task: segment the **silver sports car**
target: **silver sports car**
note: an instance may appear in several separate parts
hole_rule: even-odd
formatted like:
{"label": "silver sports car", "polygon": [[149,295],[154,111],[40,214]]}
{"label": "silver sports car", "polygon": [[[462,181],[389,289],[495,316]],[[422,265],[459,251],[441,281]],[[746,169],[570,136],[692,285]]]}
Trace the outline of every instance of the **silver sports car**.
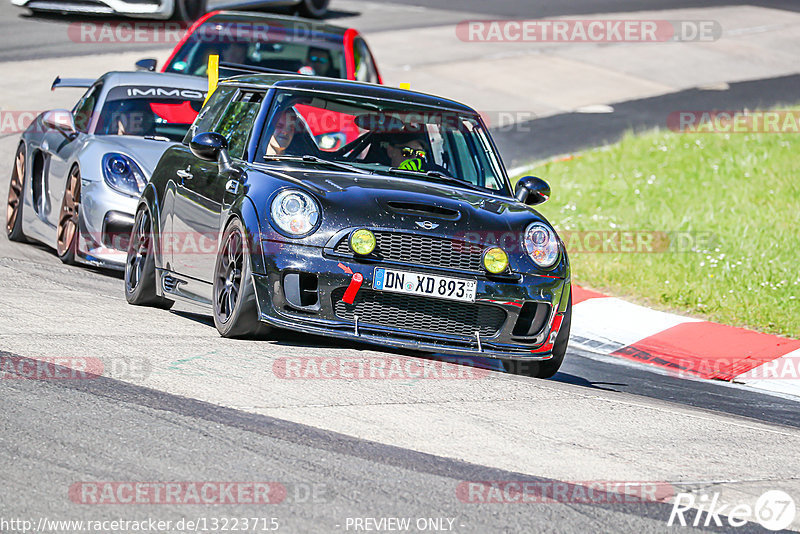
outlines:
{"label": "silver sports car", "polygon": [[169,146],[182,140],[203,104],[207,89],[207,80],[185,76],[147,72],[110,72],[95,80],[57,78],[52,87],[88,87],[87,91],[72,110],[50,110],[39,115],[22,134],[17,150],[10,183],[7,208],[7,232],[10,239],[17,241],[34,240],[55,248],[60,259],[66,263],[81,262],[109,268],[124,269],[127,247],[137,201],[160,157]]}
{"label": "silver sports car", "polygon": [[[207,12],[208,0],[11,0],[12,4],[27,8],[34,12],[47,12],[101,15],[118,15],[154,19],[174,19],[186,21],[194,21]],[[249,9],[264,7],[288,8],[306,17],[320,18],[327,14],[329,0],[245,0],[223,6],[232,10],[238,7]]]}

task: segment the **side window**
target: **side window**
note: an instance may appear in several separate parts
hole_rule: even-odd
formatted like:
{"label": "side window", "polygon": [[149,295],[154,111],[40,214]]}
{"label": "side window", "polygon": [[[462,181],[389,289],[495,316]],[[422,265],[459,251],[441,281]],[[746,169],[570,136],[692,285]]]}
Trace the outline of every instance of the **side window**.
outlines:
{"label": "side window", "polygon": [[235,158],[243,158],[254,122],[264,98],[265,94],[261,92],[247,91],[241,91],[229,105],[214,129],[214,131],[224,136],[228,140],[229,154]]}
{"label": "side window", "polygon": [[102,84],[95,84],[88,90],[76,105],[73,111],[73,116],[77,130],[83,133],[87,133],[91,122],[92,114],[97,105],[102,88]]}
{"label": "side window", "polygon": [[450,132],[448,136],[449,140],[452,145],[451,150],[455,157],[456,171],[460,178],[477,185],[479,184],[478,174],[475,163],[471,157],[469,148],[463,136],[458,132]]}
{"label": "side window", "polygon": [[[493,190],[503,190],[502,183],[486,156],[485,147],[489,145],[477,146],[475,135],[465,135],[463,131],[451,130],[447,136],[451,150],[455,157],[455,170],[462,179],[482,187]],[[481,137],[480,142],[486,142]]]}
{"label": "side window", "polygon": [[373,59],[365,41],[358,36],[354,41],[354,49],[355,77],[357,81],[373,83],[378,83],[378,79],[377,70],[374,64]]}
{"label": "side window", "polygon": [[[480,143],[480,146],[476,146],[475,150],[478,155],[479,163],[482,173],[482,186],[489,189],[498,190],[504,189],[501,172],[498,167],[499,163],[486,136],[486,132],[482,129],[479,129],[473,132],[478,135],[469,136],[473,143]],[[467,122],[465,126],[470,125]]]}
{"label": "side window", "polygon": [[189,129],[184,139],[184,144],[188,144],[196,134],[213,131],[218,118],[221,113],[227,106],[230,99],[235,92],[237,88],[229,87],[218,87],[203,107],[192,125]]}

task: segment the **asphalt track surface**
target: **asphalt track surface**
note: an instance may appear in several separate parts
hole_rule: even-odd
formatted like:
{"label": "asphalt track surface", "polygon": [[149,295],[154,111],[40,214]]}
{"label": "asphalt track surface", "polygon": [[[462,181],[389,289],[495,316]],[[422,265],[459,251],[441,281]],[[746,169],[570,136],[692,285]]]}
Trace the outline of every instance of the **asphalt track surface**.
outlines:
{"label": "asphalt track surface", "polygon": [[736,0],[579,0],[572,1],[554,0],[495,0],[491,1],[475,0],[376,0],[380,3],[390,3],[423,6],[437,9],[479,13],[500,18],[513,18],[517,17],[538,18],[604,13],[617,13],[638,11],[644,9],[653,10],[742,5],[756,5],[787,10],[800,10],[800,6],[791,0],[762,0],[758,1]]}
{"label": "asphalt track surface", "polygon": [[494,132],[494,137],[507,166],[513,168],[525,163],[615,142],[627,132],[641,132],[664,127],[670,114],[678,110],[720,110],[765,109],[781,106],[790,106],[800,101],[800,74],[766,79],[732,83],[725,89],[710,89],[696,88],[658,96],[614,104],[611,113],[564,113],[536,119]]}
{"label": "asphalt track surface", "polygon": [[[800,3],[793,0],[761,0],[757,2],[729,0],[590,0],[401,0],[397,2],[386,0],[377,0],[377,3],[428,7],[443,12],[435,19],[424,17],[419,19],[403,17],[389,19],[385,17],[365,18],[359,22],[359,29],[366,32],[377,29],[400,28],[430,24],[457,23],[464,19],[464,13],[479,14],[499,18],[538,18],[600,13],[613,13],[643,10],[671,9],[755,4],[760,6],[800,12]],[[0,61],[10,61],[51,57],[64,57],[96,53],[96,49],[90,44],[71,41],[67,35],[66,26],[84,20],[105,20],[97,17],[88,19],[75,16],[57,15],[31,16],[27,10],[9,5],[8,0],[4,0],[0,12]],[[342,8],[342,3],[334,0],[327,20],[336,23],[336,19],[358,15],[357,5],[352,2],[344,3],[346,9]],[[152,44],[118,43],[105,46],[104,52],[152,48]],[[209,0],[209,8],[215,8],[229,3],[216,0]]]}
{"label": "asphalt track surface", "polygon": [[[347,517],[455,517],[454,532],[664,532],[671,507],[665,504],[571,503],[479,506],[458,501],[454,489],[464,480],[528,480],[546,483],[554,480],[531,472],[501,468],[358,437],[202,399],[189,391],[204,384],[189,377],[183,394],[108,377],[76,381],[0,380],[0,460],[4,489],[0,494],[0,516],[70,519],[218,517],[254,516],[252,506],[205,507],[191,506],[87,507],[73,504],[66,496],[66,488],[80,480],[280,480],[288,489],[287,501],[257,511],[259,517],[278,517],[284,532],[344,532]],[[75,288],[84,288],[113,326],[115,313],[178,324],[189,333],[223,346],[208,318],[188,310],[145,312],[121,304],[121,280],[114,273],[62,266],[53,253],[39,246],[10,243],[0,236],[0,289],[8,294],[24,289],[28,298],[4,307],[0,331],[0,357],[41,357],[36,343],[65,352],[85,349],[102,350],[104,330],[92,339],[67,334],[80,298]],[[735,385],[679,379],[571,349],[561,372],[548,382],[497,374],[501,386],[585,395],[611,396],[627,403],[647,403],[658,411],[685,410],[691,416],[728,418],[736,424],[764,423],[776,432],[791,432],[800,427],[800,402],[753,392]],[[535,140],[517,133],[497,133],[508,163],[557,154],[613,140],[624,131],[663,124],[665,112],[677,109],[725,108],[797,102],[798,78],[786,78],[734,84],[726,91],[696,90],[617,105],[611,115],[566,114],[536,120],[536,128],[550,133]],[[29,19],[6,5],[0,14],[0,59],[70,56],[83,52],[51,30],[63,18]],[[493,16],[549,16],[629,10],[637,2],[607,0],[576,2],[431,2],[424,4],[451,11],[456,22],[461,10]],[[274,353],[324,351],[335,345],[325,340],[284,334],[274,346]],[[128,337],[132,351],[168,352],[175,339],[160,331]],[[734,2],[663,2],[650,3],[647,7],[726,4]],[[786,452],[787,478],[796,478],[796,450]],[[335,346],[341,354],[357,355],[369,349],[356,345]],[[46,323],[63,322],[66,333],[43,333]],[[751,523],[736,532],[764,532],[763,528]],[[774,2],[768,5],[796,10],[796,2]],[[45,315],[36,305],[47,298],[52,311]],[[620,449],[647,447],[646,443],[618,443]],[[591,448],[592,435],[575,445]],[[316,498],[307,495],[315,485],[321,492]],[[498,408],[491,403],[484,404],[487,414]],[[688,527],[673,529],[680,532],[696,530]],[[20,338],[30,333],[29,344]],[[558,403],[547,408],[558,412]],[[723,531],[709,526],[704,531]]]}
{"label": "asphalt track surface", "polygon": [[[672,506],[663,503],[494,505],[489,514],[485,508],[454,499],[454,490],[462,480],[514,480],[549,484],[551,480],[374,443],[273,418],[241,412],[100,377],[90,381],[3,381],[2,392],[5,408],[2,439],[5,466],[17,466],[5,474],[5,514],[25,517],[115,519],[123,510],[126,518],[154,516],[164,520],[178,521],[182,517],[277,517],[284,532],[347,532],[347,517],[375,517],[454,518],[453,532],[602,532],[725,531],[719,528],[664,527]],[[135,515],[121,506],[100,507],[80,515],[63,498],[64,489],[74,483],[76,475],[104,480],[124,473],[125,480],[183,480],[281,480],[287,491],[286,501],[254,511],[251,505],[226,506],[223,513],[211,507],[140,506]],[[747,525],[736,532],[766,532],[759,526]]]}

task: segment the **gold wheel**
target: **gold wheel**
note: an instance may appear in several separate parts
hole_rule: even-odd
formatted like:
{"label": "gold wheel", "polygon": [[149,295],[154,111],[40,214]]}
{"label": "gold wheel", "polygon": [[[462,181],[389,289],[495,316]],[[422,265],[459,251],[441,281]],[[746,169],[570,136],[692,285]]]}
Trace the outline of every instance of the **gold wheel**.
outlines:
{"label": "gold wheel", "polygon": [[65,190],[60,212],[57,229],[57,252],[59,257],[68,261],[72,261],[77,244],[78,224],[78,219],[80,204],[80,191],[81,185],[80,172],[76,166],[70,173]]}
{"label": "gold wheel", "polygon": [[9,187],[7,209],[7,233],[10,237],[15,231],[15,227],[21,211],[21,204],[23,200],[23,187],[25,172],[25,151],[23,146],[20,146],[17,153]]}

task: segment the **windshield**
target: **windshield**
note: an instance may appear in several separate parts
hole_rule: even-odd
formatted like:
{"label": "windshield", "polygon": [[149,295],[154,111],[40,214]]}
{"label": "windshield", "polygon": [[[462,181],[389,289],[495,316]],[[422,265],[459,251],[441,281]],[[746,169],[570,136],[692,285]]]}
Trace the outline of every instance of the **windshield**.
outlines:
{"label": "windshield", "polygon": [[477,116],[469,113],[446,111],[397,102],[340,94],[282,90],[277,92],[256,156],[257,160],[272,159],[309,156],[348,165],[376,173],[415,175],[432,182],[447,181],[504,193],[509,192],[501,164]]}
{"label": "windshield", "polygon": [[[209,55],[218,55],[220,62],[237,64],[305,74],[336,78],[345,78],[343,43],[338,46],[321,39],[316,39],[311,42],[304,42],[287,35],[281,36],[264,28],[259,32],[243,30],[240,23],[215,23],[202,24],[183,45],[165,68],[165,72],[169,72],[202,76],[206,76]],[[235,75],[241,72],[232,72],[225,74],[226,69],[222,68],[223,75]],[[274,40],[264,40],[270,35],[277,36]]]}
{"label": "windshield", "polygon": [[95,130],[95,135],[123,135],[160,137],[175,141],[182,141],[202,106],[205,95],[202,91],[185,89],[132,86],[114,87],[109,93],[101,110]]}

